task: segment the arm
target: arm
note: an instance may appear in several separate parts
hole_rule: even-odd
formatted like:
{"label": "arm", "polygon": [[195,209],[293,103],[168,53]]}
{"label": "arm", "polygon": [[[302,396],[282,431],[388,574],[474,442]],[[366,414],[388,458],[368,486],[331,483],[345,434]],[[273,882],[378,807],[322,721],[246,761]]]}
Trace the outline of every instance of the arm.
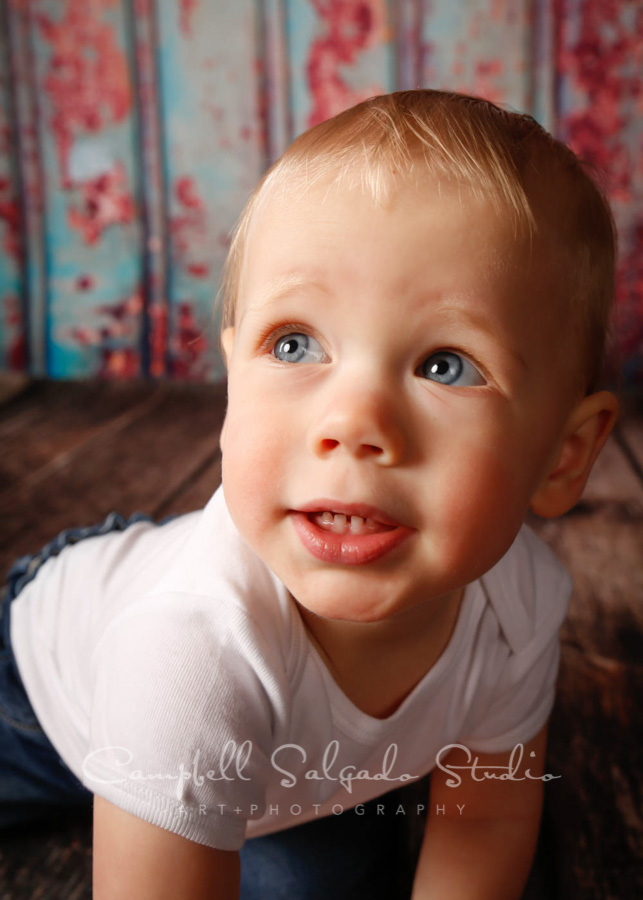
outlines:
{"label": "arm", "polygon": [[[448,787],[445,782],[452,776],[436,767],[432,772],[429,814],[425,836],[416,873],[412,900],[519,900],[527,880],[535,852],[542,810],[543,782],[539,780],[511,781],[486,780],[476,781],[468,770],[457,770],[462,779],[459,787]],[[543,775],[546,740],[546,725],[524,748],[522,763],[515,773],[517,779],[528,768],[533,776]],[[484,754],[472,752],[471,762],[478,756],[477,777],[481,778],[485,766],[508,766],[510,752]],[[465,751],[454,750],[441,762],[445,765],[468,765]],[[435,808],[444,808],[444,814],[439,814]]]}
{"label": "arm", "polygon": [[99,796],[95,796],[94,807],[93,892],[94,900],[174,900],[178,897],[190,900],[237,900],[239,893],[240,869],[238,852],[218,850],[193,842],[142,820],[120,809]]}

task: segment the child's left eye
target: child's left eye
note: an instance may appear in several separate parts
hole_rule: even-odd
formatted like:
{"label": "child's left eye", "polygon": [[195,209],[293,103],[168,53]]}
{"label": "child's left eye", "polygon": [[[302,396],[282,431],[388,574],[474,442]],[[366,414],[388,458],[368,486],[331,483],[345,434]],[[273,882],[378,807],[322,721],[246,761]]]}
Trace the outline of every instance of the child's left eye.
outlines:
{"label": "child's left eye", "polygon": [[294,332],[281,336],[276,342],[272,352],[276,358],[284,362],[308,364],[322,362],[325,358],[325,353],[318,341],[306,334]]}
{"label": "child's left eye", "polygon": [[421,375],[428,380],[451,386],[480,386],[486,384],[486,380],[475,366],[461,355],[452,351],[438,351],[427,358],[420,368]]}

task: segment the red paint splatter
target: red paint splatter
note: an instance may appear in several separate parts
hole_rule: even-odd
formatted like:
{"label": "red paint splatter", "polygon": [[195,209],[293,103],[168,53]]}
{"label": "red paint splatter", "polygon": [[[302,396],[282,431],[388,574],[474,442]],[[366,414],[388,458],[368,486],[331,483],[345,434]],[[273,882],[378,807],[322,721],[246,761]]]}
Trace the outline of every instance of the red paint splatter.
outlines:
{"label": "red paint splatter", "polygon": [[106,306],[99,306],[97,311],[101,314],[112,318],[113,322],[122,322],[133,319],[138,320],[143,310],[143,301],[140,293],[136,292],[115,304]]}
{"label": "red paint splatter", "polygon": [[174,334],[171,341],[171,360],[170,371],[172,376],[178,379],[202,380],[207,376],[208,366],[205,356],[207,349],[207,340],[195,317],[192,307],[188,302],[182,302],[177,307]]}
{"label": "red paint splatter", "polygon": [[204,263],[189,263],[186,267],[187,272],[194,277],[199,278],[203,278],[207,277],[210,273],[210,266]]}
{"label": "red paint splatter", "polygon": [[140,293],[136,292],[114,304],[99,306],[95,311],[106,319],[105,323],[95,327],[83,325],[75,326],[70,333],[71,341],[82,347],[98,347],[100,362],[98,376],[108,378],[131,378],[141,375],[141,360],[139,350],[131,345],[138,340],[143,302]]}
{"label": "red paint splatter", "polygon": [[9,369],[13,371],[25,371],[27,367],[27,356],[26,339],[24,333],[20,333],[14,337],[10,345],[8,355],[8,361]]}
{"label": "red paint splatter", "polygon": [[3,177],[0,181],[0,220],[5,222],[6,226],[3,243],[4,252],[10,257],[20,263],[23,256],[22,234],[21,236],[22,218],[20,205],[14,193],[11,181]]}
{"label": "red paint splatter", "polygon": [[64,188],[71,187],[69,168],[69,156],[75,137],[87,133],[95,133],[127,116],[132,106],[132,92],[126,55],[118,44],[114,27],[106,21],[101,21],[101,12],[118,4],[118,0],[70,0],[64,5],[64,14],[56,21],[44,14],[38,14],[35,19],[43,37],[49,43],[51,52],[48,70],[43,82],[51,108],[51,124],[57,145]]}
{"label": "red paint splatter", "polygon": [[81,291],[85,291],[90,290],[94,287],[94,278],[88,274],[80,275],[76,278],[76,286],[77,290]]}
{"label": "red paint splatter", "polygon": [[212,251],[209,245],[207,226],[207,212],[206,205],[199,193],[194,178],[187,176],[182,176],[176,179],[174,186],[174,196],[180,208],[179,213],[172,216],[170,223],[173,254],[177,263],[185,268],[186,272],[194,277],[205,278],[210,272],[210,261],[202,259]]}
{"label": "red paint splatter", "polygon": [[179,22],[180,29],[184,36],[188,37],[192,37],[192,19],[194,12],[198,5],[198,0],[180,0],[179,7],[180,11]]}
{"label": "red paint splatter", "polygon": [[204,203],[197,191],[193,178],[186,176],[178,177],[175,183],[175,194],[178,201],[187,208],[202,210],[204,207]]}
{"label": "red paint splatter", "polygon": [[383,0],[312,0],[313,7],[325,26],[325,33],[313,41],[306,69],[307,78],[314,104],[308,119],[309,128],[370,96],[382,92],[382,88],[377,86],[356,90],[348,86],[341,75],[342,67],[353,65],[361,52],[383,38],[386,19],[386,7]]}
{"label": "red paint splatter", "polygon": [[11,294],[4,297],[4,305],[5,323],[7,334],[12,333],[8,343],[5,363],[7,368],[12,371],[24,371],[27,367],[27,347],[21,303],[17,295]]}
{"label": "red paint splatter", "polygon": [[117,163],[111,170],[96,177],[80,183],[79,187],[81,208],[72,207],[68,212],[68,219],[70,226],[81,231],[87,244],[94,244],[105,229],[114,224],[125,224],[134,220],[136,212],[134,201],[127,189],[127,177],[122,163]]}
{"label": "red paint splatter", "polygon": [[643,185],[643,169],[640,137],[630,126],[636,123],[643,107],[643,82],[640,77],[643,60],[643,8],[634,0],[587,0],[578,14],[574,40],[568,42],[565,0],[556,0],[557,40],[557,67],[562,75],[569,77],[577,94],[585,100],[561,119],[560,134],[582,158],[595,165],[607,175],[607,188],[619,229],[621,252],[617,283],[617,323],[620,344],[629,378],[643,381],[643,213],[632,206],[632,201],[641,197]]}
{"label": "red paint splatter", "polygon": [[153,377],[160,377],[165,374],[165,358],[167,346],[168,332],[168,311],[166,305],[154,304],[149,308],[150,328],[150,375]]}
{"label": "red paint splatter", "polygon": [[141,367],[140,355],[133,348],[114,349],[106,348],[103,354],[102,365],[99,374],[101,377],[108,378],[131,379],[140,375]]}

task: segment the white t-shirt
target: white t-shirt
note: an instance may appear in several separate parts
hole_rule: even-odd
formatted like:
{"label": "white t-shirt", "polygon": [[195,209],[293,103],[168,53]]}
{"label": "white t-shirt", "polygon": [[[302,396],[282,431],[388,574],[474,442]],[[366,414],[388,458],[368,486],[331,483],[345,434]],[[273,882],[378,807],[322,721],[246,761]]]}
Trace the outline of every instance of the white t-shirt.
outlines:
{"label": "white t-shirt", "polygon": [[504,558],[483,578],[467,587],[448,647],[392,716],[377,720],[358,709],[339,689],[309,638],[294,602],[285,588],[242,539],[231,520],[220,488],[203,511],[185,515],[159,528],[142,522],[120,532],[87,539],[48,561],[12,604],[11,637],[22,678],[38,718],[61,757],[91,791],[145,820],[202,844],[236,850],[246,838],[265,834],[358,805],[433,769],[440,749],[457,742],[480,752],[508,751],[538,733],[552,708],[559,657],[559,628],[566,612],[572,581],[548,548],[525,526]]}

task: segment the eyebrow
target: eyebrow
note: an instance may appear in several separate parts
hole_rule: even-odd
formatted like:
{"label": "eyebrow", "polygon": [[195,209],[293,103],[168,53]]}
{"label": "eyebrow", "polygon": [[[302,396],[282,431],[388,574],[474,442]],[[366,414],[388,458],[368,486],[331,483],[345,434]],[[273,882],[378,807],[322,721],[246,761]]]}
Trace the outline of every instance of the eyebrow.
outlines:
{"label": "eyebrow", "polygon": [[[248,312],[258,312],[271,303],[288,296],[300,288],[312,289],[330,295],[331,291],[316,277],[310,278],[299,272],[293,272],[271,280],[267,284],[261,300],[251,307],[246,307],[239,320],[239,326]],[[474,328],[483,332],[494,340],[498,340],[498,331],[488,319],[478,313],[472,308],[466,305],[452,303],[448,305],[440,305],[435,312],[457,321],[464,319]],[[503,341],[503,346],[516,362],[525,370],[529,368],[527,362],[518,349]]]}
{"label": "eyebrow", "polygon": [[320,281],[297,272],[293,272],[270,280],[263,291],[261,300],[251,306],[244,309],[239,320],[239,326],[248,312],[258,312],[271,303],[286,297],[297,290],[302,288],[313,289],[330,295],[329,289]]}

